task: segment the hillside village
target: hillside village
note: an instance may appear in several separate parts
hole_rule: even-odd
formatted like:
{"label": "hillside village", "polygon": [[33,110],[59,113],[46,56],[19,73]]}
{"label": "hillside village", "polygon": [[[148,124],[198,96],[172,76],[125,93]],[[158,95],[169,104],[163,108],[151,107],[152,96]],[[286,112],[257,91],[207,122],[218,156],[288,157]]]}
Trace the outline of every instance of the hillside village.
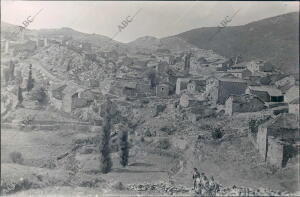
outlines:
{"label": "hillside village", "polygon": [[[102,48],[86,39],[41,31],[37,33],[28,31],[15,38],[9,38],[9,32],[1,36],[1,154],[1,194],[8,194],[26,192],[35,189],[59,187],[71,187],[94,188],[98,191],[116,194],[120,192],[131,194],[194,194],[192,172],[195,167],[208,176],[212,176],[221,187],[218,195],[241,195],[245,196],[266,195],[292,195],[299,191],[299,180],[296,172],[299,159],[299,74],[286,74],[275,65],[263,59],[243,60],[243,54],[237,54],[233,57],[224,57],[211,50],[204,50],[187,43],[180,38],[173,38],[149,48],[137,46],[116,46],[112,49]],[[110,142],[109,146],[113,164],[112,171],[104,174],[99,173],[99,144],[101,140],[101,133],[107,126],[105,113],[111,114]],[[121,149],[118,139],[123,130],[128,132],[129,152],[128,166],[124,168],[118,164],[118,153]],[[19,153],[18,160],[12,158],[12,152]],[[179,43],[183,46],[169,47],[173,43]],[[70,191],[64,188],[56,191],[63,192]],[[145,36],[140,42],[151,39]],[[106,112],[108,107],[113,112]]]}

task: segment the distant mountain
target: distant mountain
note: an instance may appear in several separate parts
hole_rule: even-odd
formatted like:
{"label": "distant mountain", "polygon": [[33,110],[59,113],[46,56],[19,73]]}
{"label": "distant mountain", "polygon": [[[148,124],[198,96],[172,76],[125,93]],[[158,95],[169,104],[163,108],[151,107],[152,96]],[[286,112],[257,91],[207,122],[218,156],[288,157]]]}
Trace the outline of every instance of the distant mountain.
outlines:
{"label": "distant mountain", "polygon": [[276,65],[281,70],[287,73],[292,73],[299,72],[299,12],[296,12],[265,19],[240,26],[230,26],[224,28],[212,38],[213,35],[218,31],[218,27],[207,27],[190,30],[171,37],[178,37],[183,39],[189,43],[193,44],[203,49],[212,49],[217,53],[226,57],[241,55],[245,61],[257,58],[267,60]]}
{"label": "distant mountain", "polygon": [[171,37],[159,39],[151,36],[146,36],[137,39],[127,44],[130,48],[143,49],[151,50],[164,49],[168,49],[172,51],[178,51],[187,50],[191,48],[192,47],[196,47],[191,44],[190,44],[181,38],[177,37]]}
{"label": "distant mountain", "polygon": [[[112,49],[124,51],[126,50],[126,44],[121,43],[111,39],[111,38],[97,34],[91,34],[79,32],[71,28],[65,27],[57,29],[41,29],[37,30],[27,29],[25,31],[25,35],[33,34],[34,35],[44,36],[50,38],[54,36],[69,36],[78,41],[82,41],[91,43],[93,45],[103,49],[108,50]],[[1,21],[1,36],[5,37],[9,39],[10,39],[10,34],[14,31],[18,29],[18,26],[6,23]]]}

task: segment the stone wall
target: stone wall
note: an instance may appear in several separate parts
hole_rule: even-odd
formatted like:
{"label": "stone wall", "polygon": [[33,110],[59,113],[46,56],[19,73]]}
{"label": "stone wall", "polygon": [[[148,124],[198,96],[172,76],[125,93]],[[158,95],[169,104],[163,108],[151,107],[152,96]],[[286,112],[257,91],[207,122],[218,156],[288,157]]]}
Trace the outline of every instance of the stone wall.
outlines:
{"label": "stone wall", "polygon": [[268,129],[261,126],[259,126],[257,136],[257,145],[259,152],[263,158],[265,160],[266,160],[267,152],[267,135]]}
{"label": "stone wall", "polygon": [[267,157],[267,161],[268,163],[277,167],[282,167],[283,155],[283,144],[281,144],[279,140],[270,136],[269,138],[268,136],[268,142]]}

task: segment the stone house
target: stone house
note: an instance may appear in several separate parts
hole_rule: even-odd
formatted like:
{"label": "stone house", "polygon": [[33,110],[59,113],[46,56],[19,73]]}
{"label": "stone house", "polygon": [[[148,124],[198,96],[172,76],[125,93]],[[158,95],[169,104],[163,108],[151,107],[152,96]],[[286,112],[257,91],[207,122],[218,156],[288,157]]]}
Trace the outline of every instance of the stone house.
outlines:
{"label": "stone house", "polygon": [[137,96],[137,90],[136,92],[137,83],[135,82],[124,82],[123,86],[123,90],[122,91],[123,95],[130,97],[134,97]]}
{"label": "stone house", "polygon": [[280,90],[273,86],[248,86],[248,87],[245,92],[246,94],[250,94],[255,95],[265,102],[283,102],[284,100],[284,96]]}
{"label": "stone house", "polygon": [[156,65],[155,69],[156,67],[156,72],[161,73],[166,72],[167,71],[169,67],[168,68],[168,63],[164,62],[160,62]]}
{"label": "stone house", "polygon": [[298,126],[299,122],[298,118],[293,114],[284,113],[280,114],[274,119],[269,120],[258,127],[257,140],[257,147],[261,156],[263,157],[264,161],[272,165],[279,167],[285,167],[289,159],[295,155],[291,154],[294,152],[293,144],[299,142],[299,130]]}
{"label": "stone house", "polygon": [[276,87],[280,88],[286,86],[291,86],[295,85],[296,80],[295,79],[293,76],[287,76],[275,82]]}
{"label": "stone house", "polygon": [[163,83],[156,86],[156,96],[159,97],[164,98],[169,96],[169,93],[170,87],[168,83]]}
{"label": "stone house", "polygon": [[150,82],[144,81],[142,79],[138,80],[140,79],[128,80],[124,79],[120,81],[120,84],[122,88],[122,94],[128,97],[142,97],[151,96],[155,95],[155,89],[152,89],[151,86]]}
{"label": "stone house", "polygon": [[66,87],[68,85],[64,84],[52,84],[49,89],[48,91],[50,102],[56,109],[61,110],[62,108],[62,102],[63,94],[62,92]]}
{"label": "stone house", "polygon": [[188,89],[187,88],[187,84],[189,83],[190,79],[191,78],[178,78],[176,84],[176,94],[181,94],[182,90]]}
{"label": "stone house", "polygon": [[227,73],[231,74],[236,77],[242,79],[250,78],[248,77],[251,76],[252,72],[247,69],[235,69],[233,70],[227,70]]}
{"label": "stone house", "polygon": [[89,90],[81,88],[74,86],[69,86],[65,84],[52,84],[49,89],[49,95],[50,101],[55,108],[69,113],[73,111],[74,109],[83,107],[87,106],[88,103],[92,101],[96,98],[96,94]]}
{"label": "stone house", "polygon": [[232,70],[242,70],[248,68],[246,66],[247,62],[242,62],[240,63],[231,65],[230,68]]}
{"label": "stone house", "polygon": [[206,79],[202,77],[195,77],[193,78],[178,78],[176,84],[176,94],[181,94],[183,90],[188,90],[188,92],[193,93],[198,93],[203,92],[205,91],[206,83]]}
{"label": "stone house", "polygon": [[285,92],[284,97],[284,101],[288,103],[295,99],[296,98],[300,97],[299,96],[299,87],[295,85],[291,87]]}
{"label": "stone house", "polygon": [[255,96],[251,95],[245,95],[247,94],[243,95],[235,95],[231,96],[226,100],[225,105],[225,114],[230,115],[230,116],[235,113],[237,112],[238,113],[255,112],[260,111],[266,108],[265,104],[262,100]]}
{"label": "stone house", "polygon": [[182,94],[179,101],[180,106],[185,107],[183,108],[190,107],[200,105],[204,104],[202,103],[207,103],[207,101],[202,94],[197,95],[193,94],[185,93],[186,94]]}
{"label": "stone house", "polygon": [[263,60],[260,60],[256,61],[252,61],[247,64],[248,71],[249,69],[252,73],[257,72],[273,72],[275,68],[274,65],[269,62],[261,61]]}
{"label": "stone house", "polygon": [[187,86],[187,91],[192,94],[203,92],[205,91],[206,84],[206,80],[203,78],[191,78],[188,83]]}
{"label": "stone house", "polygon": [[247,85],[246,81],[240,79],[232,78],[218,78],[212,77],[207,79],[206,88],[206,94],[208,99],[214,104],[220,104],[224,105],[227,99],[232,95],[240,95],[244,94],[247,87]]}
{"label": "stone house", "polygon": [[63,89],[62,94],[63,92],[62,103],[62,110],[69,113],[73,111],[74,109],[83,107],[87,106],[88,102],[87,99],[84,98],[79,96],[80,92],[84,90],[83,89],[78,87],[72,86],[67,86],[67,87]]}

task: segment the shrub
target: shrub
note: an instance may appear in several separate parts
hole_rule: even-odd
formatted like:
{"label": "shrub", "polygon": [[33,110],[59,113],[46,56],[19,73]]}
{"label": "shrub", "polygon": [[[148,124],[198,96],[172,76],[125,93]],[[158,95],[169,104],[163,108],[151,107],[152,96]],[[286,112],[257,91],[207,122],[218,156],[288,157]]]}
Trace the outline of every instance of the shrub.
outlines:
{"label": "shrub", "polygon": [[160,104],[156,106],[156,114],[153,116],[156,117],[157,116],[166,109],[166,105],[164,104]]}
{"label": "shrub", "polygon": [[29,125],[32,124],[32,123],[34,119],[35,118],[31,115],[26,115],[28,116],[23,117],[21,121],[20,122],[25,125]]}
{"label": "shrub", "polygon": [[10,158],[13,163],[22,164],[23,164],[24,159],[23,158],[21,153],[19,152],[11,152],[9,156],[10,156]]}
{"label": "shrub", "polygon": [[171,145],[168,139],[161,139],[158,141],[158,145],[157,148],[167,150],[165,149],[169,149]]}
{"label": "shrub", "polygon": [[270,119],[270,116],[267,117],[262,119],[258,119],[256,120],[252,119],[248,122],[248,126],[251,133],[253,134],[257,134],[259,125],[263,124],[265,122]]}
{"label": "shrub", "polygon": [[67,161],[65,167],[66,170],[70,171],[75,174],[79,171],[80,167],[79,166],[79,162],[76,160],[74,155],[70,155],[72,156],[67,157]]}
{"label": "shrub", "polygon": [[29,96],[29,97],[31,100],[35,100],[39,102],[39,103],[43,103],[45,101],[46,97],[45,89],[41,87],[35,87],[30,91]]}
{"label": "shrub", "polygon": [[54,160],[49,160],[41,167],[44,168],[52,169],[56,168],[56,164]]}
{"label": "shrub", "polygon": [[215,139],[219,139],[223,137],[223,134],[220,128],[218,128],[214,129],[214,131],[210,134],[212,134],[212,138]]}

